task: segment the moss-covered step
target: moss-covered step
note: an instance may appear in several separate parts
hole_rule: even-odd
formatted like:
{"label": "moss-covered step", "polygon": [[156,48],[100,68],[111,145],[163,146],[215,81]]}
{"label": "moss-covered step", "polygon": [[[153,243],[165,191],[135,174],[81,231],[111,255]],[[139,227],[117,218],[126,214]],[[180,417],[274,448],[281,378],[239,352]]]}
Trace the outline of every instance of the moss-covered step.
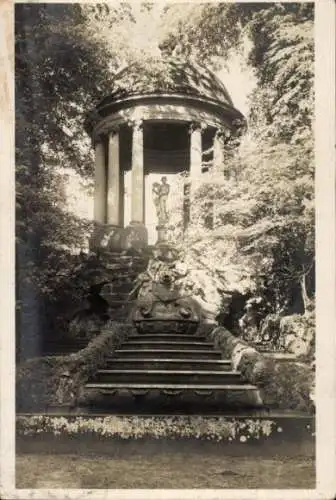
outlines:
{"label": "moss-covered step", "polygon": [[257,387],[251,384],[194,384],[190,383],[184,384],[152,383],[154,384],[138,383],[87,383],[82,399],[78,403],[80,408],[91,408],[104,410],[110,413],[121,414],[125,412],[130,413],[148,413],[159,414],[163,412],[171,414],[203,414],[215,412],[224,412],[229,409],[237,408],[246,411],[252,408],[262,408],[263,404]]}
{"label": "moss-covered step", "polygon": [[131,370],[132,369],[136,369],[151,370],[155,369],[168,370],[210,370],[217,371],[221,370],[226,371],[231,371],[231,360],[211,359],[200,359],[196,357],[195,359],[175,359],[167,357],[167,359],[154,357],[150,358],[122,358],[124,357],[116,358],[110,358],[108,360],[110,368]]}
{"label": "moss-covered step", "polygon": [[245,382],[238,371],[206,370],[181,370],[179,366],[176,370],[152,369],[122,369],[110,367],[98,370],[92,381],[102,384],[107,383],[137,383],[156,384],[160,383],[165,384],[200,384],[211,385],[233,384],[240,385]]}
{"label": "moss-covered step", "polygon": [[145,339],[141,339],[140,336],[138,340],[129,340],[126,344],[128,348],[138,349],[139,348],[156,349],[175,350],[179,350],[183,351],[191,349],[192,350],[197,350],[212,349],[214,345],[210,342],[204,342],[195,340],[191,341],[168,341],[155,340],[149,341]]}
{"label": "moss-covered step", "polygon": [[210,348],[198,349],[196,350],[192,348],[185,350],[170,348],[172,349],[166,349],[162,348],[158,349],[129,347],[129,344],[125,344],[114,352],[116,356],[121,359],[133,358],[146,359],[158,358],[183,359],[194,359],[219,360],[223,357],[221,351]]}

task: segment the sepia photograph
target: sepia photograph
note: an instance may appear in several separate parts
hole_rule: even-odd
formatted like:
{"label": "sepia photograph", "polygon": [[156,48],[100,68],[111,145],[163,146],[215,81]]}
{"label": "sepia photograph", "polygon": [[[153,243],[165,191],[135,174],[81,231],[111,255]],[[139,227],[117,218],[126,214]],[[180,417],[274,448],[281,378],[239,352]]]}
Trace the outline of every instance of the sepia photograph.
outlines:
{"label": "sepia photograph", "polygon": [[[316,3],[312,2],[164,2],[57,3],[25,2],[14,4],[15,158],[15,348],[15,492],[53,491],[53,498],[66,498],[73,491],[91,492],[121,490],[152,490],[146,498],[159,498],[160,490],[181,490],[179,498],[198,498],[198,490],[234,491],[237,499],[243,491],[280,490],[279,498],[311,498],[318,485],[316,469],[316,382],[319,371],[316,353],[316,292],[318,283],[316,257],[316,155],[315,151]],[[194,496],[187,497],[182,490],[194,490]],[[284,496],[294,489],[297,496]]]}

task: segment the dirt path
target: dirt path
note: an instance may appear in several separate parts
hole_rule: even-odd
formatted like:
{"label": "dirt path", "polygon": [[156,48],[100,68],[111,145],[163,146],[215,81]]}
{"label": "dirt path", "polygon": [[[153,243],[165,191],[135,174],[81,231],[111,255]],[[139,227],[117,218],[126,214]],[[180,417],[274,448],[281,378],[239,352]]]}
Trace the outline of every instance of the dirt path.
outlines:
{"label": "dirt path", "polygon": [[85,489],[98,488],[114,489],[119,488],[213,488],[303,488],[307,489],[315,487],[315,469],[313,457],[300,456],[276,456],[272,457],[252,456],[223,456],[204,453],[190,454],[186,451],[171,453],[158,452],[151,456],[140,452],[125,456],[119,452],[112,457],[102,456],[87,456],[72,454],[18,454],[17,459],[17,488],[81,488]]}

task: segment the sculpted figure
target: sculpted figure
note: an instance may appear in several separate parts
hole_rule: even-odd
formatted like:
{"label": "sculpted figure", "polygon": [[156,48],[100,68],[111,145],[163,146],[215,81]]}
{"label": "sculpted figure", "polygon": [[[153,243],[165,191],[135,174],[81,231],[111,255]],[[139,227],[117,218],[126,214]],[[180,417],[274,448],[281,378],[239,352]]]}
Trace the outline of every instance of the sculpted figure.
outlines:
{"label": "sculpted figure", "polygon": [[158,182],[153,183],[152,189],[153,199],[157,214],[159,224],[164,224],[168,222],[169,218],[167,207],[167,200],[170,190],[170,186],[167,181],[167,177],[162,177],[161,184],[157,183]]}

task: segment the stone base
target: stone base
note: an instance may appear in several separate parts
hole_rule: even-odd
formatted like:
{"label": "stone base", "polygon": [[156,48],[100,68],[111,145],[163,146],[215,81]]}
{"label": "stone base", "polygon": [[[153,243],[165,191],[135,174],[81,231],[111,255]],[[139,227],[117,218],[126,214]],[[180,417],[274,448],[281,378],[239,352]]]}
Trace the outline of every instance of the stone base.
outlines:
{"label": "stone base", "polygon": [[90,250],[95,251],[102,249],[119,251],[133,249],[139,250],[147,246],[148,237],[147,230],[143,224],[137,223],[132,223],[125,228],[108,224],[100,224],[96,223],[93,233],[90,240]]}
{"label": "stone base", "polygon": [[143,319],[141,320],[135,320],[134,323],[137,330],[140,333],[152,334],[164,332],[166,333],[185,334],[194,334],[197,330],[199,325],[199,321],[186,321],[175,319],[168,320],[152,319]]}
{"label": "stone base", "polygon": [[90,240],[90,248],[93,252],[103,248],[109,250],[122,250],[122,240],[124,229],[120,227],[108,224],[100,224],[96,223],[93,233]]}
{"label": "stone base", "polygon": [[156,228],[158,236],[158,238],[156,244],[157,245],[159,245],[163,243],[167,243],[168,241],[168,230],[166,226],[164,225],[157,225]]}
{"label": "stone base", "polygon": [[139,222],[132,221],[129,226],[124,229],[123,242],[123,248],[128,249],[132,248],[137,250],[145,248],[148,244],[148,232],[144,224]]}

